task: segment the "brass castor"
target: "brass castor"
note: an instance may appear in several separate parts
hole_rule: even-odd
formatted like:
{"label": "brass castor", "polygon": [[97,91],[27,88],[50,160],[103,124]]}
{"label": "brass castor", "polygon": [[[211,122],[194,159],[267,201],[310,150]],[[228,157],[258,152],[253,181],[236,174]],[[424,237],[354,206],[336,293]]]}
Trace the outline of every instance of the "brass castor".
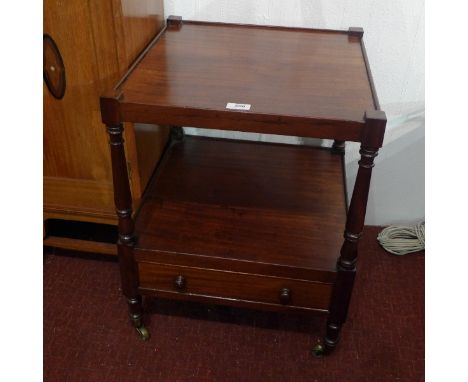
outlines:
{"label": "brass castor", "polygon": [[323,345],[321,343],[317,343],[313,349],[312,352],[315,357],[319,358],[324,356],[325,354],[325,349]]}
{"label": "brass castor", "polygon": [[140,326],[135,328],[141,340],[146,341],[150,338],[150,335],[147,329],[142,325]]}

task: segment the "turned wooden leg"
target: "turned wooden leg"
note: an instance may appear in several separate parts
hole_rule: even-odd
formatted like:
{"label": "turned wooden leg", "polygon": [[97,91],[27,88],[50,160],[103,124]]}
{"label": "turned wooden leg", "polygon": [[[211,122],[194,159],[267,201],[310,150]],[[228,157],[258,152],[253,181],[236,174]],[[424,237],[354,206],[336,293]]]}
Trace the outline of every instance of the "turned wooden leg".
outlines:
{"label": "turned wooden leg", "polygon": [[[353,288],[356,270],[355,266],[357,255],[357,245],[359,236],[345,232],[345,239],[337,265],[337,278],[334,285],[326,328],[325,335],[322,342],[316,345],[314,349],[314,354],[320,356],[330,354],[336,347],[340,338],[340,333],[342,326],[346,321]],[[351,260],[346,259],[346,255],[351,255]]]}
{"label": "turned wooden leg", "polygon": [[140,327],[142,324],[142,317],[143,313],[142,302],[142,297],[138,295],[135,297],[127,298],[128,307],[129,311],[129,316],[132,323],[134,327]]}
{"label": "turned wooden leg", "polygon": [[361,147],[360,154],[359,168],[347,218],[346,230],[344,234],[344,241],[337,264],[337,275],[332,294],[325,336],[322,343],[317,344],[314,350],[314,354],[319,356],[331,353],[336,347],[339,341],[340,331],[342,326],[346,321],[350,301],[353,288],[356,270],[356,264],[358,252],[358,242],[363,230],[372,169],[375,156],[376,156],[379,149],[375,148]]}
{"label": "turned wooden leg", "polygon": [[127,298],[128,307],[129,311],[129,316],[132,324],[135,328],[138,334],[142,340],[148,340],[150,336],[149,333],[143,323],[143,315],[142,298],[139,294],[134,297]]}
{"label": "turned wooden leg", "polygon": [[132,216],[132,201],[127,169],[125,153],[123,143],[123,124],[107,125],[111,151],[112,167],[114,190],[114,197],[118,219],[118,255],[120,272],[121,278],[122,290],[127,299],[130,319],[140,337],[144,340],[149,338],[148,332],[142,322],[142,298],[138,293],[138,274],[137,265],[133,255],[133,249],[135,241],[134,230],[134,224]]}
{"label": "turned wooden leg", "polygon": [[[366,122],[362,134],[359,167],[350,205],[348,210],[344,240],[337,263],[337,277],[333,289],[324,339],[314,349],[314,354],[318,356],[331,353],[336,347],[339,341],[341,327],[346,321],[353,288],[356,271],[356,264],[358,253],[358,242],[363,230],[372,171],[374,160],[378,153],[378,149],[382,146],[386,123],[386,114],[379,110],[372,110],[365,113]],[[342,153],[344,149],[344,141],[335,141],[333,145],[333,151]]]}

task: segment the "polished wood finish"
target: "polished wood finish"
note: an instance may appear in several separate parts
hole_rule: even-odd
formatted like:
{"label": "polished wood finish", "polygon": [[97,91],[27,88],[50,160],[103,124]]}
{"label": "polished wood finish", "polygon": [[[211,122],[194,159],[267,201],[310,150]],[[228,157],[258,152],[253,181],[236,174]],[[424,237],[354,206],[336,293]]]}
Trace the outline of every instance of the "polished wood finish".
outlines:
{"label": "polished wood finish", "polygon": [[48,35],[44,33],[43,40],[43,79],[48,89],[56,99],[60,99],[64,97],[66,86],[66,80],[64,64],[59,50],[54,40]]}
{"label": "polished wood finish", "polygon": [[86,240],[74,239],[63,237],[51,236],[49,235],[44,239],[43,244],[45,246],[82,252],[96,253],[114,256],[116,256],[117,252],[115,244],[111,243],[106,243]]}
{"label": "polished wood finish", "polygon": [[142,259],[163,256],[166,261],[173,257],[172,263],[191,266],[200,261],[210,261],[210,266],[220,269],[228,266],[244,271],[267,272],[278,276],[299,277],[309,280],[333,281],[335,276],[336,256],[340,249],[342,230],[346,220],[341,158],[326,149],[192,137],[187,137],[182,141],[174,143],[166,154],[162,163],[148,190],[136,220],[136,234],[138,238],[135,249],[135,256]]}
{"label": "polished wood finish", "polygon": [[77,220],[98,221],[104,223],[116,223],[115,208],[111,211],[106,208],[110,199],[113,204],[113,190],[111,181],[105,182],[100,182],[93,180],[88,180],[46,176],[43,180],[44,202],[44,221],[60,214],[62,219]]}
{"label": "polished wood finish", "polygon": [[[386,122],[385,114],[380,110],[362,40],[363,29],[351,27],[349,31],[334,31],[192,22],[170,17],[167,28],[152,44],[129,73],[100,99],[102,119],[108,127],[111,138],[116,203],[121,222],[119,247],[125,295],[131,295],[141,315],[141,295],[147,295],[277,310],[313,310],[329,313],[323,345],[316,348],[316,354],[329,353],[336,347],[342,325],[346,320],[355,277],[359,238],[363,227],[374,158],[383,142]],[[294,146],[186,137],[175,133],[135,216],[135,231],[129,208],[130,199],[123,149],[114,147],[112,141],[121,131],[119,126],[126,121],[190,126],[335,139],[332,150]],[[347,140],[361,143],[361,160],[350,206],[346,208],[344,161],[345,144]],[[251,110],[239,111],[225,110],[227,102],[252,104]]]}
{"label": "polished wood finish", "polygon": [[[370,132],[365,136],[361,145],[359,167],[349,209],[344,236],[344,241],[337,264],[338,275],[336,280],[330,305],[330,312],[327,324],[327,331],[324,340],[325,352],[329,353],[335,348],[339,340],[340,329],[346,320],[356,272],[356,265],[358,253],[358,242],[363,230],[372,170],[374,166],[374,159],[378,153],[378,149],[382,146],[386,122],[385,114],[381,111],[366,112],[366,131]],[[373,146],[364,146],[369,143]]]}
{"label": "polished wood finish", "polygon": [[[155,168],[155,164],[159,161],[168,141],[170,130],[170,128],[144,124],[136,124],[133,125],[135,133],[135,144],[138,149],[136,161],[137,159],[139,170],[140,183],[144,188],[148,184]],[[142,188],[141,193],[145,190]]]}
{"label": "polished wood finish", "polygon": [[[179,29],[169,29],[145,57],[138,67],[121,87],[123,103],[211,110],[224,113],[227,102],[248,103],[252,105],[251,114],[261,114],[362,122],[364,118],[364,111],[373,108],[373,100],[361,51],[360,40],[347,34],[307,31],[274,30],[255,27],[222,26],[206,24],[202,25],[191,25],[188,21]],[[209,93],[203,90],[207,86],[211,87]]]}
{"label": "polished wood finish", "polygon": [[118,226],[119,234],[117,243],[122,289],[123,294],[127,297],[130,319],[135,327],[141,327],[142,323],[142,301],[137,291],[138,285],[138,276],[136,263],[132,255],[132,250],[135,242],[134,229],[134,223],[132,217],[132,200],[125,156],[123,134],[123,124],[108,126],[109,142],[111,150],[114,189],[120,191],[113,194],[114,198],[118,220]]}
{"label": "polished wood finish", "polygon": [[[364,127],[364,111],[374,109],[374,102],[361,47],[361,39],[354,33],[299,29],[269,28],[208,23],[194,23],[185,21],[180,28],[169,28],[142,60],[129,77],[118,87],[119,111],[122,121],[138,120],[150,123],[161,123],[289,135],[296,135],[359,141]],[[228,102],[252,104],[251,111],[241,113],[225,109]]]}
{"label": "polished wood finish", "polygon": [[[55,98],[44,83],[44,220],[54,217],[71,220],[79,220],[117,224],[117,219],[114,208],[111,163],[105,130],[100,119],[99,106],[99,96],[116,82],[164,25],[162,0],[142,0],[131,2],[119,0],[92,1],[69,0],[65,2],[56,0],[45,0],[44,5],[44,34],[52,38],[63,61],[63,69],[47,43],[44,48],[44,76],[48,78],[50,83],[61,84],[59,74],[65,73],[64,80],[66,84],[62,97]],[[155,126],[143,128],[128,122],[125,127],[127,160],[134,203],[137,204],[158,161],[168,137],[168,129]]]}
{"label": "polished wood finish", "polygon": [[[279,310],[282,304],[304,310],[327,310],[331,294],[332,284],[302,281],[303,280],[288,279],[251,274],[242,274],[233,272],[159,264],[138,262],[139,270],[140,288],[144,290],[153,290],[156,295],[161,291],[179,293],[187,299],[191,299],[195,296],[210,296],[218,298],[222,304],[223,299],[257,302],[261,304],[277,305]],[[175,285],[176,280],[183,285]]]}

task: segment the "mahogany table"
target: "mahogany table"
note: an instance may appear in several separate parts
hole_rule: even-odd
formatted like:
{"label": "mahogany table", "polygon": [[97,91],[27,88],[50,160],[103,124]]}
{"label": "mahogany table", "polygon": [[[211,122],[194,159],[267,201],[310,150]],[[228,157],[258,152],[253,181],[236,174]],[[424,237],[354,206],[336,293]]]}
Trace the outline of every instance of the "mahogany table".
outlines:
{"label": "mahogany table", "polygon": [[[101,98],[101,115],[110,135],[115,201],[119,223],[118,250],[123,292],[127,299],[131,321],[143,339],[150,337],[142,322],[142,295],[153,295],[168,298],[282,311],[322,312],[328,315],[324,339],[314,349],[315,355],[327,354],[336,347],[340,330],[346,319],[355,277],[359,238],[363,228],[373,161],[383,141],[386,117],[379,107],[362,39],[364,30],[355,27],[344,31],[274,27],[185,21],[172,15],[163,30],[145,50],[116,87]],[[123,122],[166,124],[174,127],[172,137],[139,206],[134,213],[122,135]],[[272,134],[333,139],[333,149],[185,136],[180,126],[187,126]],[[345,141],[361,142],[359,167],[349,209],[346,198],[344,157]]]}

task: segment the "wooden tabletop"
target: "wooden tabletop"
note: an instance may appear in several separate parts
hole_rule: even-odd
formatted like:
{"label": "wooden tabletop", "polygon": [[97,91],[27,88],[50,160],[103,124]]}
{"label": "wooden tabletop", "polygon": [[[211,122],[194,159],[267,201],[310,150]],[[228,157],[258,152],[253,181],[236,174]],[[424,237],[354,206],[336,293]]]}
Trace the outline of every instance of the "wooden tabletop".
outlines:
{"label": "wooden tabletop", "polygon": [[[309,136],[360,141],[365,121],[365,112],[378,110],[378,102],[375,95],[359,28],[348,31],[337,31],[182,21],[170,18],[166,29],[155,40],[113,92],[110,98],[117,99],[119,106],[119,118],[123,121],[155,123],[289,135]],[[227,108],[228,103],[248,105],[248,110],[234,110]]]}

